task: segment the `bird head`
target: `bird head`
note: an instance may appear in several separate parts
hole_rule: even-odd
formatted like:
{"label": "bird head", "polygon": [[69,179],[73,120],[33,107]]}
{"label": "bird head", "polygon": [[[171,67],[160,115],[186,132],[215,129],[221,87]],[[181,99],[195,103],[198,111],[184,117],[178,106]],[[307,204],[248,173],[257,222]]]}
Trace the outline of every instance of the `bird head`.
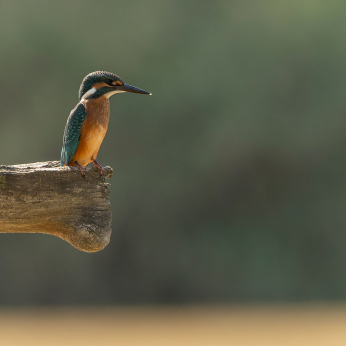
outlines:
{"label": "bird head", "polygon": [[103,71],[97,71],[87,75],[83,80],[79,90],[79,99],[94,99],[103,96],[108,98],[113,95],[117,93],[129,92],[142,94],[151,95],[151,93],[125,83],[116,75],[112,73]]}

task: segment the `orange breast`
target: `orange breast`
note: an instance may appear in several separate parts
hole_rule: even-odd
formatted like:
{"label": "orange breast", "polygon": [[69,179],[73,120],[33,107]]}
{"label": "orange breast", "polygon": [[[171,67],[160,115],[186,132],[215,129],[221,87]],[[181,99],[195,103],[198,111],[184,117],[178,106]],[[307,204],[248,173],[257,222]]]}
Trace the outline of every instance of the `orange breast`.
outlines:
{"label": "orange breast", "polygon": [[108,99],[104,98],[86,101],[85,104],[87,111],[87,115],[82,126],[81,131],[80,143],[72,160],[70,165],[75,165],[74,162],[77,161],[80,165],[85,166],[89,164],[93,159],[95,160],[104,137],[107,131],[109,119],[109,114],[110,112]]}

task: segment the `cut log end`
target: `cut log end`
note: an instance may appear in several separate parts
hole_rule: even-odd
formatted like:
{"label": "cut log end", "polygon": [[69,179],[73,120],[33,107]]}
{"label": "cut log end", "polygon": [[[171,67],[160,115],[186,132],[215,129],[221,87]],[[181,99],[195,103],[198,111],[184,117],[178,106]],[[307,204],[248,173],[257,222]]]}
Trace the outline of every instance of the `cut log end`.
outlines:
{"label": "cut log end", "polygon": [[109,243],[111,234],[111,206],[109,200],[109,185],[104,180],[111,178],[113,171],[111,167],[105,167],[102,177],[96,167],[86,167],[84,178],[77,167],[60,167],[59,161],[50,161],[22,165],[0,166],[0,233],[44,233],[57,236],[65,240],[81,251],[90,252],[100,251]]}

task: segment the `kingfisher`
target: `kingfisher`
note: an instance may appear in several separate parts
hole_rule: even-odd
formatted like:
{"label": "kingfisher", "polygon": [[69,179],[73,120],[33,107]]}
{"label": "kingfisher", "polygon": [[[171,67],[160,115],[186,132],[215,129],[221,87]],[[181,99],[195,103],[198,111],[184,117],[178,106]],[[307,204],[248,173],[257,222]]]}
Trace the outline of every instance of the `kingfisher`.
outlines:
{"label": "kingfisher", "polygon": [[103,168],[96,160],[99,149],[107,131],[110,113],[110,108],[109,97],[115,94],[127,92],[151,95],[151,93],[123,82],[120,77],[112,73],[104,71],[97,71],[87,75],[82,82],[79,91],[79,102],[69,115],[65,128],[63,138],[63,144],[61,154],[61,166],[76,166],[80,169],[82,176],[85,176],[84,167],[93,162],[95,166],[99,169],[101,176],[103,173]]}

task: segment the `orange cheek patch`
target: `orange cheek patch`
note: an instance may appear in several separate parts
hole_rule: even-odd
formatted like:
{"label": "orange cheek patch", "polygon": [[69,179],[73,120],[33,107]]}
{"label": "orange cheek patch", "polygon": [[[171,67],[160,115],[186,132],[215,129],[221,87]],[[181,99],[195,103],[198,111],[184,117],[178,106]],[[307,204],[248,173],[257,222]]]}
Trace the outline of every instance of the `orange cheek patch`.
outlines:
{"label": "orange cheek patch", "polygon": [[105,83],[104,82],[100,83],[96,83],[91,87],[93,87],[97,90],[104,86],[109,86]]}
{"label": "orange cheek patch", "polygon": [[122,86],[124,84],[120,81],[116,81],[115,84],[119,86]]}

